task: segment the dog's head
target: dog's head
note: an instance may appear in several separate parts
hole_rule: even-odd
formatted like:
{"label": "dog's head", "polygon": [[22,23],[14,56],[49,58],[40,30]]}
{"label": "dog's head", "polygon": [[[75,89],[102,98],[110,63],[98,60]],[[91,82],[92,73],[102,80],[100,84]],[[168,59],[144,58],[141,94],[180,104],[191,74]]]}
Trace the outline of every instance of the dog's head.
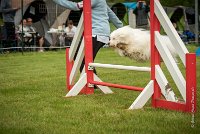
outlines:
{"label": "dog's head", "polygon": [[113,31],[110,36],[109,46],[114,48],[118,48],[122,50],[124,50],[129,43],[130,42],[129,39],[131,39],[126,37],[129,36],[126,32],[122,32],[122,29],[118,29],[114,31]]}
{"label": "dog's head", "polygon": [[118,34],[115,30],[114,32],[111,33],[110,37],[109,46],[112,47],[117,47],[117,45],[121,43],[125,40],[123,36],[123,35]]}
{"label": "dog's head", "polygon": [[142,29],[132,29],[131,27],[125,26],[127,27],[120,28],[112,32],[110,36],[110,47],[113,47],[121,56],[125,56],[138,61],[144,61],[150,58],[150,47],[149,32],[141,30]]}

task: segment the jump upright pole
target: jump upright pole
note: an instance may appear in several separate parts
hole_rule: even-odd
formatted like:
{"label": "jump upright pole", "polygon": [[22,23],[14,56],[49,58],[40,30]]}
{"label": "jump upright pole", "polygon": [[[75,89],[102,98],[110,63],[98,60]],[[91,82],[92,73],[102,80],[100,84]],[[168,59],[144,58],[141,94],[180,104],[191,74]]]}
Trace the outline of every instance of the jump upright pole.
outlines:
{"label": "jump upright pole", "polygon": [[[150,6],[151,20],[151,78],[154,82],[154,92],[152,98],[152,106],[156,108],[162,108],[171,110],[182,111],[191,113],[195,113],[196,111],[196,55],[193,53],[189,53],[183,42],[176,31],[172,24],[161,5],[159,1],[160,0],[151,0]],[[183,98],[183,101],[173,101],[175,102],[165,100],[161,98],[161,90],[159,85],[161,84],[156,77],[161,75],[162,71],[158,73],[158,68],[161,68],[160,61],[160,57],[162,57],[163,61],[165,64],[175,83]],[[176,51],[179,56],[185,67],[185,75],[186,73],[185,79],[183,76],[181,72],[173,59],[169,53],[170,53],[168,49],[162,45],[159,40],[160,23],[169,37],[173,44]],[[168,83],[168,81],[165,86],[166,90],[167,89]],[[168,66],[171,65],[173,66]]]}
{"label": "jump upright pole", "polygon": [[90,82],[94,80],[93,71],[88,69],[89,63],[93,63],[93,55],[92,51],[93,53],[92,38],[92,20],[91,15],[92,17],[91,12],[92,14],[91,9],[91,0],[83,0],[83,5],[84,5],[83,9],[84,19],[86,21],[82,22],[84,23],[84,34],[85,48],[88,48],[86,49],[85,50],[85,71],[87,75],[87,82],[86,89],[85,93],[88,94],[93,94],[94,92],[94,87],[93,85],[89,85]]}
{"label": "jump upright pole", "polygon": [[160,56],[158,51],[156,47],[155,46],[155,31],[160,31],[160,25],[159,21],[156,16],[154,10],[155,10],[154,5],[154,0],[150,0],[150,24],[151,32],[150,30],[151,35],[150,39],[151,41],[151,80],[155,81],[154,82],[154,93],[152,97],[153,98],[155,99],[152,99],[152,106],[155,107],[156,107],[155,98],[160,98],[161,94],[161,91],[158,85],[158,84],[155,79],[155,65],[160,65]]}
{"label": "jump upright pole", "polygon": [[[196,55],[193,53],[189,53],[183,42],[173,26],[170,20],[159,1],[160,0],[150,0],[150,4],[151,14],[150,18],[151,24],[151,68],[147,67],[126,66],[122,65],[103,64],[99,63],[93,63],[93,54],[92,35],[91,0],[84,0],[83,15],[79,21],[78,30],[75,35],[76,39],[73,40],[69,51],[67,48],[66,52],[67,64],[69,64],[67,67],[67,87],[69,91],[66,95],[66,97],[76,96],[81,92],[87,94],[94,94],[94,85],[96,85],[100,90],[106,94],[113,93],[109,87],[113,87],[127,89],[129,90],[142,91],[132,104],[129,109],[138,109],[143,107],[151,97],[152,101],[152,106],[155,108],[162,108],[171,110],[182,111],[192,113],[196,113]],[[112,69],[118,69],[140,71],[151,71],[151,79],[145,88],[123,85],[104,82],[93,72],[94,67],[100,67]],[[185,68],[185,77],[173,58],[169,50],[162,42],[160,32],[159,33],[161,24],[175,48],[179,57]],[[160,59],[162,59],[165,64],[180,93],[182,97],[183,101],[180,101],[175,95],[170,84],[165,76],[161,66]],[[82,61],[85,55],[85,67],[80,76],[79,80],[74,84],[76,75],[79,70]],[[77,50],[78,42],[84,30],[84,43],[82,40],[75,62],[73,60],[74,55]],[[84,29],[83,29],[82,25],[84,22]]]}

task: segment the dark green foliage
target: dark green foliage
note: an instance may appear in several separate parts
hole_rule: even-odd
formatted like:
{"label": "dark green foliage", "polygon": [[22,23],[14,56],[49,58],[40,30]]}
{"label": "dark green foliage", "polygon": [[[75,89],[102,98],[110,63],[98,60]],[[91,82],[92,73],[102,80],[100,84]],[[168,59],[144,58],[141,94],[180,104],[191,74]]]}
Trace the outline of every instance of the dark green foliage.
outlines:
{"label": "dark green foliage", "polygon": [[[194,7],[195,1],[196,0],[160,0],[161,4],[164,6],[177,6],[182,5],[183,6]],[[133,2],[138,0],[107,0],[107,2],[111,2],[115,3],[120,2]],[[148,2],[151,0],[146,0]]]}

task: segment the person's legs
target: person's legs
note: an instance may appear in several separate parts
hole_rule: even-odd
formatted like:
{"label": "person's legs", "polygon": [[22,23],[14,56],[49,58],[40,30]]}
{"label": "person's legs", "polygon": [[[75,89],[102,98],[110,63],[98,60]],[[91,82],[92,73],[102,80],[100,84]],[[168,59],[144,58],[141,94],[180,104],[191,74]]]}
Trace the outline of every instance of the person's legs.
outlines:
{"label": "person's legs", "polygon": [[43,37],[39,37],[39,47],[40,47],[39,51],[42,52],[43,52],[43,47],[42,49],[44,42],[44,38]]}
{"label": "person's legs", "polygon": [[[42,36],[39,40],[39,43],[40,47],[44,47],[43,46],[44,42],[44,38]],[[41,49],[42,49],[43,48],[41,48]]]}
{"label": "person's legs", "polygon": [[[97,54],[101,47],[103,47],[105,44],[101,42],[97,41],[97,37],[93,37],[92,39],[93,49],[93,62]],[[81,73],[83,69],[85,64],[85,60],[84,58],[80,68],[80,71]],[[94,73],[97,74],[96,69],[94,69]]]}
{"label": "person's legs", "polygon": [[69,41],[66,37],[65,42],[65,46],[70,46],[70,39]]}
{"label": "person's legs", "polygon": [[66,37],[65,40],[66,46],[71,46],[71,45],[73,38],[71,37]]}
{"label": "person's legs", "polygon": [[59,43],[60,46],[65,46],[65,39],[64,35],[60,35],[59,37],[59,41],[60,45]]}
{"label": "person's legs", "polygon": [[14,22],[5,22],[4,25],[5,23],[6,35],[6,47],[15,47],[16,46],[15,42],[16,44],[16,40],[15,27]]}

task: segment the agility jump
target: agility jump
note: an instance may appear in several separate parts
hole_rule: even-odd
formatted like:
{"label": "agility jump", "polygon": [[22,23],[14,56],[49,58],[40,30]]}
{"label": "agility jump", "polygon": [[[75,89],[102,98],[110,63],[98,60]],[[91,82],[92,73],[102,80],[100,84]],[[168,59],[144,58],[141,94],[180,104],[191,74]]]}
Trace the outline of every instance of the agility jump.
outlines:
{"label": "agility jump", "polygon": [[[71,47],[66,49],[66,72],[67,80],[66,78],[67,88],[69,91],[66,95],[66,97],[75,96],[81,92],[87,94],[94,94],[94,85],[100,88],[102,92],[106,94],[114,92],[108,87],[113,87],[126,89],[130,90],[141,91],[140,94],[129,108],[130,109],[138,109],[143,107],[150,98],[152,98],[152,106],[156,108],[162,108],[167,109],[187,112],[192,113],[196,113],[196,55],[193,53],[189,53],[187,49],[179,36],[173,26],[160,3],[159,0],[151,0],[150,3],[151,14],[150,18],[151,24],[151,67],[141,67],[131,66],[115,65],[107,64],[93,63],[92,47],[91,6],[91,0],[84,0],[83,3],[84,3],[83,14],[79,22],[76,33],[72,42]],[[123,85],[104,82],[96,75],[93,72],[94,67],[98,67],[120,69],[139,71],[144,71],[151,72],[151,79],[145,88]],[[162,45],[160,32],[160,23],[161,24],[174,46],[179,56],[185,67],[186,76],[184,77],[166,46]],[[160,58],[162,58],[180,93],[184,101],[179,101],[176,97],[170,86],[170,85],[165,76],[160,65]],[[79,71],[82,61],[85,57],[85,66],[80,76],[79,80],[75,84],[75,79]],[[74,62],[74,57],[77,50],[78,44],[80,41],[84,30],[84,36],[81,42],[75,61]],[[162,94],[166,99],[161,99]]]}

